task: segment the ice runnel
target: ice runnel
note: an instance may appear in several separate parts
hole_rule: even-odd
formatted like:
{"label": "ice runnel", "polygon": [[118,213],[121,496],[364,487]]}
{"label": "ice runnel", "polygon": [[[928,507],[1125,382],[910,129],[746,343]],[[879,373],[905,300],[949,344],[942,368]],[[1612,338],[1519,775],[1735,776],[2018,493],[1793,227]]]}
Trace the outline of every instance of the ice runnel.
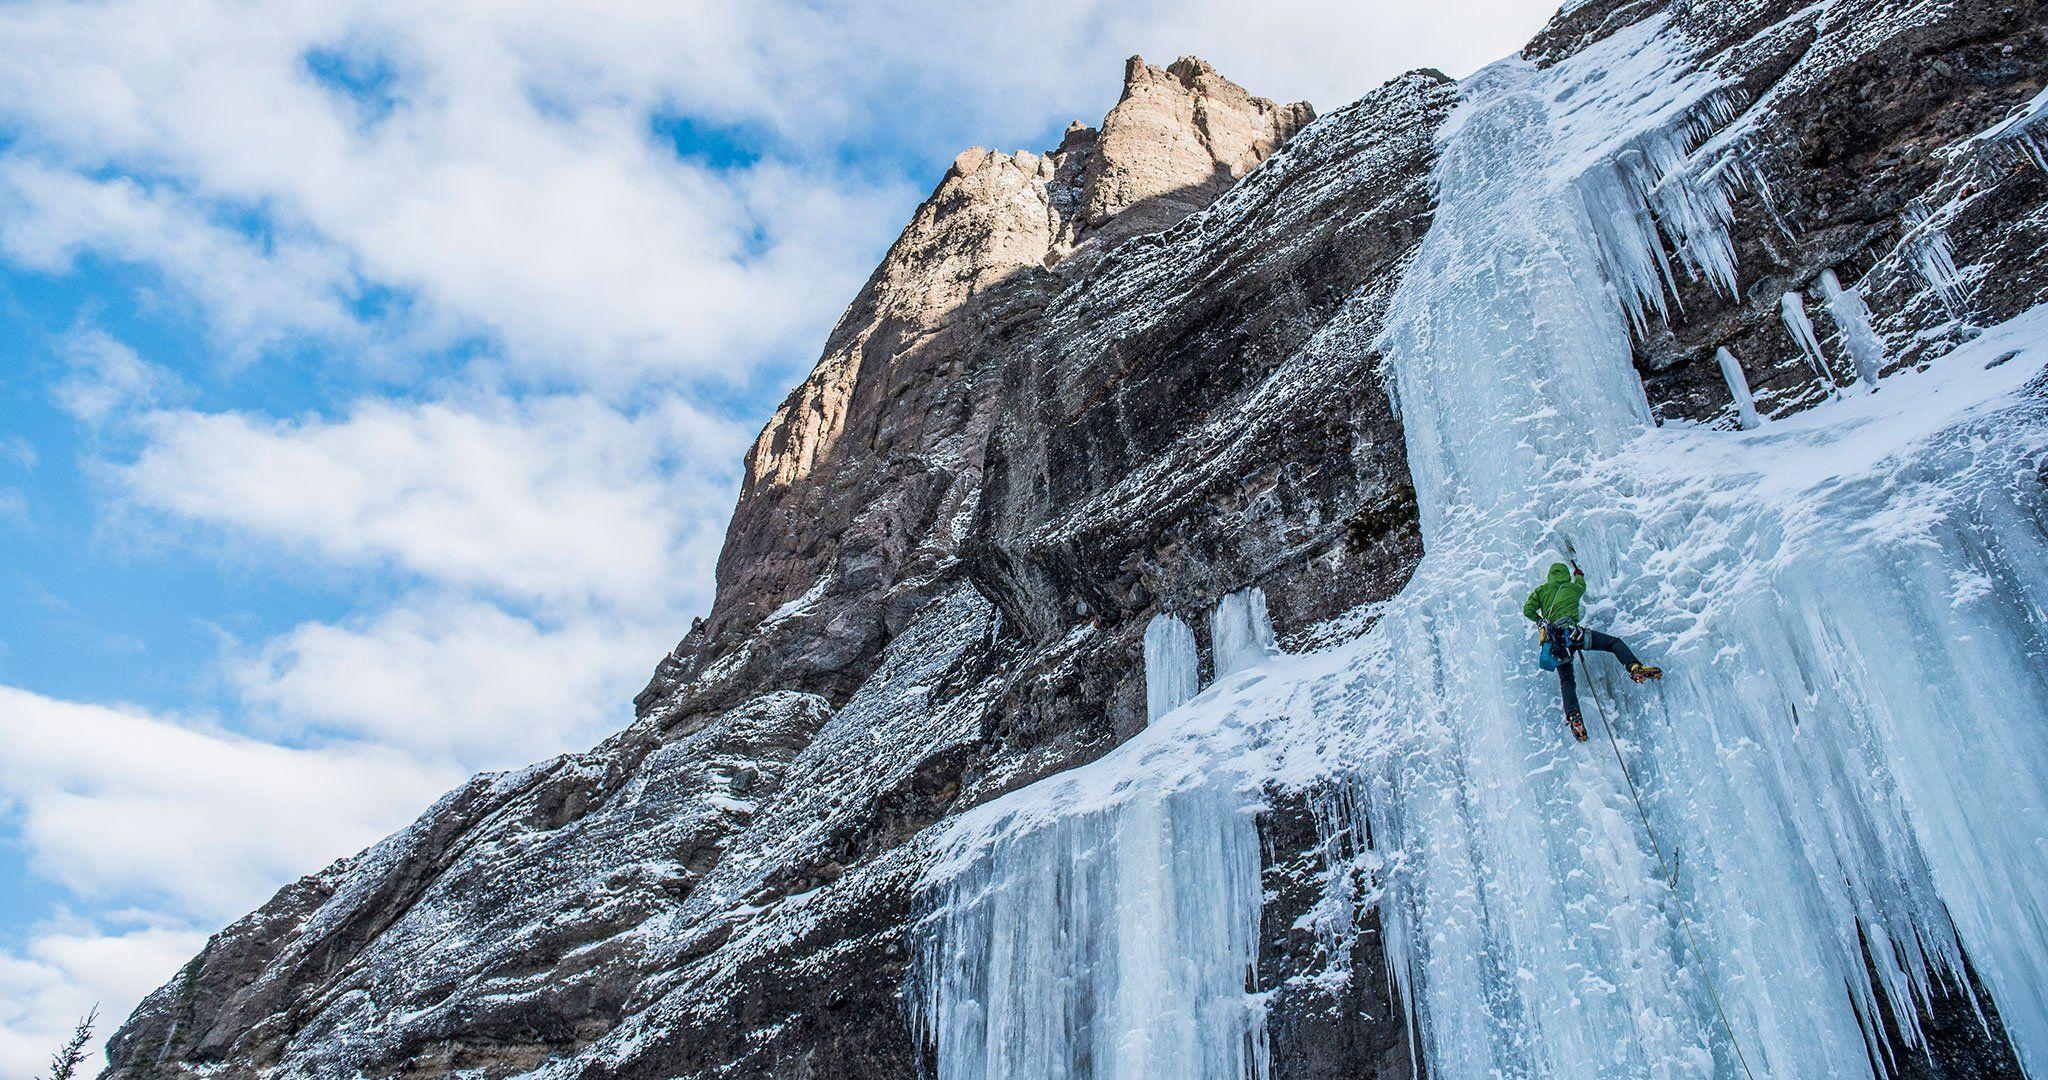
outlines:
{"label": "ice runnel", "polygon": [[1170,614],[1160,614],[1148,623],[1144,637],[1144,661],[1148,712],[1147,721],[1152,722],[1193,698],[1198,690],[1198,660],[1194,633],[1184,620]]}

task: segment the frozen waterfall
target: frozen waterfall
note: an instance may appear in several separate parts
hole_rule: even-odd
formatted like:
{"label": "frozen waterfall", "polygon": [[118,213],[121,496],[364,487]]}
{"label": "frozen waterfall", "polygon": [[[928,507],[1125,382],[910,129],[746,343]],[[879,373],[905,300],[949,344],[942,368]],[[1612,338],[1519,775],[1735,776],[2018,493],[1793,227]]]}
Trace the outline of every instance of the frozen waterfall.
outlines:
{"label": "frozen waterfall", "polygon": [[[1693,160],[1708,126],[1736,121],[1719,85],[1668,46],[1656,17],[1543,70],[1513,59],[1474,75],[1441,138],[1436,219],[1392,301],[1380,339],[1398,392],[1427,555],[1365,635],[1308,656],[1254,658],[1217,612],[1218,682],[1109,755],[974,810],[938,841],[916,994],[941,1077],[1241,1077],[1261,1072],[1261,1015],[1246,992],[1260,902],[1255,811],[1265,785],[1318,786],[1332,835],[1362,815],[1370,825],[1371,859],[1386,955],[1425,1067],[1440,1077],[1858,1077],[1885,1071],[1884,1011],[1913,1045],[1918,1004],[1957,980],[1966,949],[2031,1074],[2048,1077],[2048,520],[2037,478],[2048,455],[2048,410],[2021,389],[2048,367],[2048,309],[1990,329],[1929,368],[1746,432],[1651,424],[1628,339],[1671,266],[1621,242],[1653,226],[1717,279],[1725,238],[1724,161]],[[1586,620],[1623,636],[1670,673],[1659,686],[1631,686],[1606,656],[1582,662],[1596,744],[1571,742],[1516,608],[1555,548],[1569,542],[1593,580]],[[1640,818],[1613,755],[1625,756],[1644,792]],[[1679,866],[1668,885],[1649,828]],[[1783,309],[1796,335],[1806,313],[1790,294]]]}
{"label": "frozen waterfall", "polygon": [[1211,621],[1211,644],[1217,678],[1264,663],[1275,651],[1274,631],[1268,614],[1266,598],[1262,590],[1254,588],[1224,596],[1218,604]]}
{"label": "frozen waterfall", "polygon": [[[1112,767],[1075,769],[972,812],[956,825],[932,879],[935,887],[917,963],[917,1015],[944,1080],[1011,1080],[1015,1078],[1264,1078],[1262,1017],[1247,992],[1255,954],[1261,899],[1261,852],[1251,803],[1226,776],[1178,775],[1164,768],[1138,778],[1119,778]],[[1125,747],[1147,745],[1157,726]]]}
{"label": "frozen waterfall", "polygon": [[1193,698],[1198,690],[1198,662],[1194,632],[1183,620],[1170,614],[1161,614],[1150,620],[1144,636],[1144,659],[1148,714],[1148,722],[1154,721]]}

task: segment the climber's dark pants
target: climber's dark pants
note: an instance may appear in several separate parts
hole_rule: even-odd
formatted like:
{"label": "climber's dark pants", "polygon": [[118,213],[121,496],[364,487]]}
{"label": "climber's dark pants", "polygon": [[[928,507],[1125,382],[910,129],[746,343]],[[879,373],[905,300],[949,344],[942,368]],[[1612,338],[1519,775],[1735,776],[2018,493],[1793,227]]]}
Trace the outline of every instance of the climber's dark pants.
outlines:
{"label": "climber's dark pants", "polygon": [[[1567,626],[1551,626],[1546,633],[1549,644],[1557,654],[1568,657],[1585,650],[1606,652],[1614,655],[1625,667],[1638,663],[1638,658],[1623,640],[1590,628]],[[1568,660],[1557,667],[1561,686],[1563,706],[1567,718],[1581,715],[1576,689],[1575,665]]]}

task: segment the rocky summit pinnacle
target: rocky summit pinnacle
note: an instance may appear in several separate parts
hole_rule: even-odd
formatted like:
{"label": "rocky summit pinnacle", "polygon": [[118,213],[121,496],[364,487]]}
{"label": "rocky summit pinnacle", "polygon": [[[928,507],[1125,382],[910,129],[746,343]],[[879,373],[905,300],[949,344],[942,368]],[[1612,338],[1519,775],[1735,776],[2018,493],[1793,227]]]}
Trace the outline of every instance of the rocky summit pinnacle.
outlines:
{"label": "rocky summit pinnacle", "polygon": [[[2041,351],[2048,222],[2048,5],[1927,0],[1578,0],[1519,57],[1465,82],[1413,71],[1324,116],[1253,96],[1197,59],[1129,64],[1115,108],[1041,154],[969,149],[952,161],[751,448],[709,612],[660,663],[629,726],[591,750],[468,781],[390,838],[294,883],[220,933],[109,1040],[114,1080],[385,1077],[931,1080],[1417,1076],[1741,1075],[1812,1076],[2020,1077],[2016,1046],[2043,1052],[2048,941],[2014,930],[2039,860],[2012,860],[1994,891],[1937,868],[1970,853],[1967,834],[1904,823],[1936,798],[1992,806],[2042,788],[1953,782],[1951,762],[2033,763],[2038,741],[1949,739],[1896,773],[1881,740],[1934,737],[1914,724],[1830,742],[1827,726],[1885,715],[1849,690],[1968,637],[2006,657],[2039,657]],[[1526,641],[1480,558],[1529,546],[1453,535],[1469,520],[1442,509],[1529,472],[1591,502],[1580,520],[1600,538],[1657,505],[1652,529],[1578,550],[1660,567],[1604,601],[1648,632],[1664,589],[1709,603],[1785,544],[1890,531],[1849,562],[1882,567],[1898,616],[1770,621],[1795,595],[1732,593],[1756,632],[1733,645],[1689,622],[1665,636],[1663,702],[1616,715],[1652,814],[1685,844],[1683,917],[1608,760],[1572,756],[1546,685],[1495,640]],[[1886,529],[1827,519],[1736,536],[1686,468],[1732,468],[1739,513],[1764,513],[1752,462],[1788,460],[1847,415],[1857,434],[1813,461],[1849,460],[1938,398],[1983,429],[1878,487]],[[1822,366],[1851,339],[1883,346],[1883,394],[1839,393],[1781,317],[1785,296],[1808,289]],[[2048,695],[2022,658],[1972,696],[1920,681],[1896,700],[1931,717],[1954,696],[1986,723]],[[1597,428],[1626,454],[1681,440],[1695,450],[1639,475],[1542,455]],[[1972,575],[1927,562],[1938,491],[1957,492]],[[1822,662],[1899,628],[1920,638],[1803,682],[1766,667],[1779,652]],[[1743,433],[1729,365],[1752,412],[1800,419]],[[1191,756],[1195,739],[1242,737],[1229,759]],[[1978,821],[2009,838],[2039,803]],[[1797,903],[1759,899],[1765,880],[1804,882]],[[1444,460],[1491,446],[1485,466],[1447,473]],[[1667,712],[1717,686],[1716,709]],[[1763,779],[1730,789],[1718,770],[1740,767]],[[1588,385],[1619,404],[1587,418]]]}
{"label": "rocky summit pinnacle", "polygon": [[1083,226],[1104,236],[1117,237],[1160,230],[1207,204],[1314,118],[1314,110],[1305,101],[1283,106],[1247,92],[1198,57],[1183,57],[1164,68],[1153,67],[1136,55],[1127,60],[1122,97],[1105,119],[1084,182]]}

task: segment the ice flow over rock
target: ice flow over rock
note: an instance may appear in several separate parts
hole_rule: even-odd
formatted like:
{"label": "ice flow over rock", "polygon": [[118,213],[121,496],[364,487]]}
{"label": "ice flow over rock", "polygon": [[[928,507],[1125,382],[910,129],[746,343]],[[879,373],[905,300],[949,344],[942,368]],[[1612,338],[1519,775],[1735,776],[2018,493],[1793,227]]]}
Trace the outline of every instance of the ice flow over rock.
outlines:
{"label": "ice flow over rock", "polygon": [[[1259,913],[1253,813],[1275,785],[1317,789],[1325,830],[1374,882],[1388,963],[1430,1073],[1442,1076],[1862,1076],[1883,1068],[1881,996],[1912,1046],[1917,1005],[1959,974],[1966,949],[2031,1074],[2048,1075],[2048,730],[2048,547],[2036,475],[2048,450],[2048,417],[2020,389],[2048,363],[2048,313],[2038,308],[1875,395],[1844,399],[1750,432],[1653,427],[1627,344],[1635,305],[1666,268],[1613,257],[1611,237],[1649,222],[1713,252],[1714,213],[1667,220],[1615,157],[1699,140],[1702,118],[1740,122],[1652,21],[1548,69],[1509,60],[1474,77],[1441,139],[1437,216],[1379,337],[1401,405],[1427,554],[1409,586],[1362,636],[1326,650],[1238,670],[1097,763],[1031,786],[966,815],[938,846],[916,992],[940,1076],[1263,1076],[1262,1031],[1246,938]],[[1640,816],[1606,747],[1572,744],[1515,606],[1567,541],[1596,584],[1587,620],[1622,634],[1672,673],[1658,688],[1631,688],[1605,657],[1583,661],[1582,682],[1645,791]],[[1650,830],[1678,865],[1670,882]]]}

